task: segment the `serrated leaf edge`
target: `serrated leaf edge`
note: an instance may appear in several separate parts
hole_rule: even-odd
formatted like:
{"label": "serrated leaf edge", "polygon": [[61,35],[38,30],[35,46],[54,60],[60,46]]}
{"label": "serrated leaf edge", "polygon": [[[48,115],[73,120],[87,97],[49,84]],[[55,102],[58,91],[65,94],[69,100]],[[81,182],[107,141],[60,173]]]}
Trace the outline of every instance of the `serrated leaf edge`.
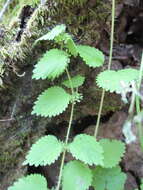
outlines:
{"label": "serrated leaf edge", "polygon": [[[64,150],[64,146],[63,145],[63,150],[58,154],[56,159],[54,160],[53,161],[53,162],[48,163],[44,164],[40,165],[42,164],[36,165],[38,164],[32,164],[28,162],[27,161],[27,160],[24,161],[22,165],[27,165],[28,163],[29,166],[33,166],[34,165],[35,167],[39,166],[43,166],[50,165],[54,163],[56,162],[54,161],[57,161],[61,154]],[[54,136],[52,135],[46,135],[42,137],[37,141],[33,144],[34,145],[38,144],[38,141],[45,137],[52,136],[56,138],[58,142],[62,145],[63,143]],[[28,152],[29,154],[32,150],[31,151],[32,147],[33,146],[31,146],[30,150]],[[28,156],[27,154],[26,158]]]}
{"label": "serrated leaf edge", "polygon": [[[58,48],[55,48],[51,49],[46,52],[45,53],[45,54],[42,55],[42,58],[41,56],[39,60],[34,67],[32,77],[32,79],[39,80],[40,79],[44,80],[48,78],[49,79],[54,80],[54,79],[59,77],[65,70],[68,66],[68,65],[70,62],[70,58],[69,57],[70,55],[66,52],[62,50],[59,50]],[[44,57],[46,53],[52,51],[53,50],[63,51],[64,55],[65,53],[66,60],[66,64],[63,71],[58,74],[54,77],[47,77],[49,76],[45,77],[38,76],[36,77],[34,76],[35,72],[34,72],[38,64],[40,64],[39,61]]]}
{"label": "serrated leaf edge", "polygon": [[[76,157],[76,156],[72,151],[71,153],[69,146],[70,148],[70,144],[72,144],[72,142],[68,144],[67,148],[67,152],[68,152],[75,158],[77,159],[75,160],[78,160],[85,163],[86,164],[92,166],[92,165],[96,165],[96,164],[92,162],[92,163],[87,162],[85,159],[80,159]],[[97,164],[100,165],[102,166],[103,163],[104,165],[104,156],[102,159],[102,164]],[[86,136],[90,136],[92,137],[94,136],[88,135]],[[104,149],[102,152],[103,155],[104,151]],[[97,141],[95,141],[99,143],[99,145],[101,144]],[[84,135],[86,135],[85,133]],[[73,140],[73,142],[74,142],[74,141]],[[101,145],[101,147],[102,147],[102,146]]]}
{"label": "serrated leaf edge", "polygon": [[[86,65],[87,65],[91,68],[94,68],[98,67],[97,68],[102,66],[104,64],[105,58],[104,59],[103,64],[99,65],[95,65],[97,66],[95,67],[94,66],[87,64],[86,58],[85,60],[84,57],[81,57],[79,51],[77,50],[78,53],[81,58],[82,58]],[[103,52],[98,49],[94,47],[87,45],[77,45],[80,46],[87,46],[91,48],[95,49],[101,53],[103,54],[104,57],[104,54],[102,53]],[[77,49],[78,49],[78,48],[77,47]]]}
{"label": "serrated leaf edge", "polygon": [[[47,186],[47,182],[46,179],[43,175],[39,174],[35,174],[37,173],[33,174],[30,174],[26,176],[24,176],[20,178],[16,181],[13,183],[14,184],[9,187],[8,186],[8,190],[11,188],[12,188],[20,182],[18,181],[20,181],[29,177],[36,176],[42,177],[45,181]],[[49,190],[49,189],[50,188],[46,189]]]}
{"label": "serrated leaf edge", "polygon": [[[36,101],[34,103],[33,109],[31,113],[33,115],[44,117],[52,117],[62,114],[68,107],[71,102],[72,98],[72,95],[69,94],[70,98],[69,97],[69,102],[65,108],[61,111],[56,114],[51,114],[53,115],[49,114],[47,115],[40,113],[39,114],[34,112],[34,108],[39,100],[40,96],[47,90],[44,90],[38,97]],[[54,86],[52,87],[49,88],[58,87],[60,86],[58,86]]]}
{"label": "serrated leaf edge", "polygon": [[[117,94],[121,94],[121,91],[115,90],[110,90],[112,89],[105,87],[107,88],[104,88],[101,86],[99,78],[101,73],[105,72],[103,70],[102,72],[97,75],[96,79],[96,83],[98,87],[104,89],[106,91],[110,91],[108,92],[112,93],[116,92]],[[117,72],[117,73],[122,70],[125,70],[123,69],[117,71],[115,70],[109,70],[112,71]],[[132,80],[129,82],[128,83],[129,86],[131,82],[135,80],[137,80],[138,79],[134,79],[134,80]],[[136,69],[130,69],[132,70],[138,70]],[[130,68],[128,68],[129,71]],[[105,70],[106,73],[107,70]],[[127,70],[128,69],[126,69],[126,70]]]}

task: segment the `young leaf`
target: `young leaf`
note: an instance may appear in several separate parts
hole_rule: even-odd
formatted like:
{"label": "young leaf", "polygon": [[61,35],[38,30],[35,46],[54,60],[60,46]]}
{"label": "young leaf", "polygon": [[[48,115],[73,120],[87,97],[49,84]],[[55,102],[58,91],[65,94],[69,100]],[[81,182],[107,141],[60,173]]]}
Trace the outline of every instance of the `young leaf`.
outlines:
{"label": "young leaf", "polygon": [[55,160],[57,160],[63,150],[63,145],[62,143],[58,141],[56,137],[51,135],[49,135],[41,138],[34,144],[32,146],[27,156],[26,157],[26,161],[22,164],[26,165],[26,164],[38,166],[44,166],[48,164],[49,165],[55,162]]}
{"label": "young leaf", "polygon": [[71,102],[74,101],[75,102],[79,102],[83,99],[83,95],[81,93],[75,92],[71,95]]}
{"label": "young leaf", "polygon": [[87,166],[82,163],[78,161],[71,161],[65,165],[63,172],[63,178],[62,182],[63,188],[61,189],[66,190],[87,190],[91,184],[92,180],[92,176],[91,171]]}
{"label": "young leaf", "polygon": [[35,67],[33,71],[33,75],[32,78],[35,79],[47,79],[45,78],[53,79],[57,77],[64,72],[69,62],[70,61],[67,53],[61,50],[56,49],[52,49],[48,51],[47,51],[37,64],[36,63]]}
{"label": "young leaf", "polygon": [[121,171],[120,167],[109,168],[107,169],[108,168],[103,168],[98,166],[94,169],[93,170],[93,177],[92,186],[93,186],[95,190],[122,190],[124,189],[124,185],[126,180],[126,175],[122,172]]}
{"label": "young leaf", "polygon": [[50,190],[48,189],[47,188],[47,183],[45,178],[39,174],[32,174],[30,175],[29,175],[25,177],[21,178],[16,182],[12,185],[14,186],[9,187],[8,190]]}
{"label": "young leaf", "polygon": [[33,108],[32,114],[40,115],[46,117],[50,117],[58,115],[63,112],[67,108],[69,103],[71,99],[71,95],[67,93],[66,92],[63,88],[56,86],[49,88],[46,90],[40,95],[38,97]]}
{"label": "young leaf", "polygon": [[52,30],[45,35],[44,35],[38,39],[36,40],[34,44],[35,44],[40,41],[45,40],[52,40],[57,36],[62,33],[65,32],[66,26],[63,24],[55,26]]}
{"label": "young leaf", "polygon": [[77,47],[76,45],[71,37],[71,35],[67,41],[66,46],[68,49],[70,54],[74,56],[75,58],[78,54]]}
{"label": "young leaf", "polygon": [[62,42],[64,42],[64,45],[68,50],[70,54],[76,57],[78,54],[77,47],[72,38],[72,36],[67,33],[63,33],[59,35],[55,38],[55,41],[60,44]]}
{"label": "young leaf", "polygon": [[56,38],[55,36],[55,39],[54,39],[56,43],[62,44],[60,43],[63,42],[66,44],[68,39],[71,37],[70,36],[69,34],[64,32],[64,33],[59,34]]}
{"label": "young leaf", "polygon": [[[72,78],[71,77],[72,87],[75,88],[76,88],[82,85],[83,85],[85,79],[86,78],[80,75],[78,75],[76,76]],[[69,88],[71,88],[70,83],[70,81],[69,80],[65,80],[65,82],[64,80],[62,84]]]}
{"label": "young leaf", "polygon": [[96,140],[93,136],[91,136],[84,134],[80,134],[75,137],[73,142],[68,145],[68,149],[75,158],[80,160],[87,164],[91,165],[96,164],[96,165],[101,164],[102,166],[103,162],[103,158],[104,160],[103,153],[103,149],[101,145]]}
{"label": "young leaf", "polygon": [[119,93],[123,92],[122,91],[125,87],[129,87],[129,86],[131,82],[132,81],[138,79],[139,71],[135,69],[130,69],[131,68],[127,69],[123,69],[118,71],[108,70],[102,72],[98,74],[96,81],[98,86],[101,87],[107,91]]}
{"label": "young leaf", "polygon": [[102,147],[104,152],[103,155],[104,156],[103,165],[106,168],[111,168],[115,166],[120,162],[121,158],[125,152],[125,147],[124,143],[120,142],[122,141],[115,140],[103,139],[99,141],[99,142]]}
{"label": "young leaf", "polygon": [[80,57],[82,57],[86,64],[91,67],[95,68],[96,67],[102,66],[104,62],[104,57],[103,53],[99,50],[93,47],[88,46],[84,45],[77,45],[77,47]]}

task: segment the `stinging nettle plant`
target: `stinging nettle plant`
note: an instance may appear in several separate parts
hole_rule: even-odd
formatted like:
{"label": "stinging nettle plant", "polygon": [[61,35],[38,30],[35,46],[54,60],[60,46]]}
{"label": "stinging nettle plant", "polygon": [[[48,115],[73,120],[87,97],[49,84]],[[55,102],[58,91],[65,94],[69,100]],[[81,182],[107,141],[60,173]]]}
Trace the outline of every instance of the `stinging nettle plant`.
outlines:
{"label": "stinging nettle plant", "polygon": [[[62,82],[59,86],[53,86],[47,89],[38,96],[37,100],[34,104],[32,114],[36,114],[37,116],[52,117],[60,114],[65,111],[69,104],[71,104],[71,111],[67,133],[65,142],[59,141],[55,136],[49,135],[42,137],[34,144],[32,146],[23,164],[27,164],[37,166],[42,166],[49,165],[55,162],[62,153],[62,157],[57,186],[52,188],[52,190],[58,190],[62,187],[63,190],[86,190],[91,186],[97,190],[123,190],[126,176],[121,170],[118,164],[123,156],[125,151],[125,145],[120,141],[116,140],[102,139],[97,142],[96,137],[85,134],[76,135],[72,142],[68,143],[69,136],[73,115],[74,107],[76,103],[82,101],[82,94],[78,93],[78,89],[84,82],[86,77],[79,75],[71,77],[68,70],[68,66],[70,64],[70,56],[76,57],[79,56],[83,59],[84,63],[90,67],[94,68],[102,66],[104,62],[104,56],[102,52],[93,47],[75,44],[70,34],[66,33],[66,26],[63,24],[58,25],[45,35],[36,40],[35,44],[42,40],[51,40],[61,46],[60,49],[55,48],[47,51],[35,66],[32,79],[46,79],[53,80],[66,72],[68,78]],[[127,69],[127,71],[105,71],[99,74],[96,79],[98,86],[104,88],[105,90],[121,92],[122,90],[119,80],[120,76],[122,76],[122,82],[129,86],[130,81],[134,80],[136,76],[136,71]],[[46,179],[42,176],[38,174],[32,174],[18,180],[7,190],[48,190]],[[66,152],[71,153],[75,160],[68,162],[64,167],[64,163]],[[132,72],[132,76],[129,81],[126,72]],[[68,93],[65,89],[67,88],[71,89],[71,93]],[[116,186],[117,181],[120,181],[120,185]],[[65,86],[64,88],[60,86]]]}

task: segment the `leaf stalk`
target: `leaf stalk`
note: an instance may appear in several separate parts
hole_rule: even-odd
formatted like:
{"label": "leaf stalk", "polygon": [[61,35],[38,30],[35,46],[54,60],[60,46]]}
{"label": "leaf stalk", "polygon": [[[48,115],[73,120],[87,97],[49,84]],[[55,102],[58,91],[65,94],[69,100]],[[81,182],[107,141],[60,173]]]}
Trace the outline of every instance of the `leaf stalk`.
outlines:
{"label": "leaf stalk", "polygon": [[[60,168],[59,176],[57,185],[56,190],[59,190],[60,188],[61,183],[62,175],[64,164],[66,152],[66,147],[63,152],[62,157]],[[67,146],[69,138],[70,132],[71,127],[73,118],[74,106],[75,104],[73,99],[72,101],[71,112],[69,122],[67,133],[66,135],[65,146]],[[68,69],[66,69],[66,72],[70,83],[71,89],[72,96],[74,93],[74,91],[70,75],[68,71]]]}

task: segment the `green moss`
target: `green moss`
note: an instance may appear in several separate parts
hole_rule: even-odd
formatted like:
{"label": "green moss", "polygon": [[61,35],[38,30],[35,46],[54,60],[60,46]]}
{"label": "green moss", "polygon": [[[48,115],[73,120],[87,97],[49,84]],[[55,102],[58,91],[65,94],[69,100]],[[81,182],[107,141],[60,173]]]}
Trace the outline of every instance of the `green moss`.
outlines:
{"label": "green moss", "polygon": [[[10,4],[5,14],[4,13],[3,23],[7,24],[11,22],[12,22],[13,19],[14,21],[17,16],[18,14],[19,16],[20,11],[24,5],[30,5],[34,7],[36,7],[40,2],[40,0],[27,0],[29,1],[25,0],[13,0],[11,4],[10,2]],[[0,0],[0,9],[2,9],[4,4],[6,3],[2,0]]]}

